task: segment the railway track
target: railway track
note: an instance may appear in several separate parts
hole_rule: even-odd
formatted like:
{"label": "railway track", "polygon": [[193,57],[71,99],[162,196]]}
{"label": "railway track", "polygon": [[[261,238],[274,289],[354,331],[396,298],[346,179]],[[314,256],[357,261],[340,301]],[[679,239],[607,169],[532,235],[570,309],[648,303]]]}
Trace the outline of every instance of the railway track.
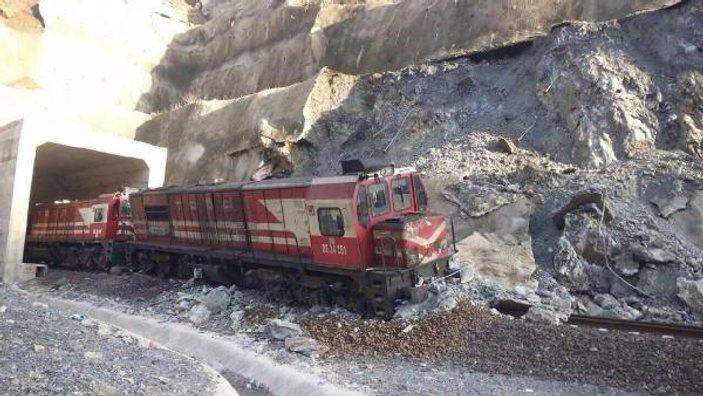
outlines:
{"label": "railway track", "polygon": [[[693,338],[703,340],[703,327],[687,325],[667,323],[648,322],[631,320],[615,319],[582,315],[571,315],[566,323],[570,325],[594,327],[610,330],[667,335],[667,336]],[[515,301],[502,301],[494,306],[499,312],[516,317],[522,317],[532,305],[522,303]]]}

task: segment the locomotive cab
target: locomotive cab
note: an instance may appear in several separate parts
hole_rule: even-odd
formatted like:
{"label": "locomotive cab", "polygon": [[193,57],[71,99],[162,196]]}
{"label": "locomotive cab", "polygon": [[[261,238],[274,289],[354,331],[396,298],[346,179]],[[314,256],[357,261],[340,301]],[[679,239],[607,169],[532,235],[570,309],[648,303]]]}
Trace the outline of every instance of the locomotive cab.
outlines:
{"label": "locomotive cab", "polygon": [[448,259],[451,254],[448,241],[448,228],[444,216],[427,213],[428,200],[425,188],[418,173],[413,167],[397,169],[390,165],[378,168],[373,174],[360,174],[361,181],[358,186],[355,196],[355,211],[360,244],[366,243],[366,263],[373,263],[370,268],[386,269],[417,269],[433,263],[437,264],[429,274],[423,271],[424,275],[441,275]]}

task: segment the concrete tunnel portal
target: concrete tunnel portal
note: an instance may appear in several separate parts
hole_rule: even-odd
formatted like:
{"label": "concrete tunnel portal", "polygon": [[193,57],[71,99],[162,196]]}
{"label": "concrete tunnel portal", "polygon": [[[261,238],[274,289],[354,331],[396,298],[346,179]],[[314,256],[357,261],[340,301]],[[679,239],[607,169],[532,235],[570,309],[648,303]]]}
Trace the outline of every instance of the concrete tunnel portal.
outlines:
{"label": "concrete tunnel portal", "polygon": [[163,184],[166,164],[166,149],[125,138],[84,129],[77,126],[60,122],[26,118],[0,127],[0,182],[3,187],[0,191],[0,278],[4,281],[19,281],[36,276],[37,267],[31,263],[23,263],[25,238],[33,206],[38,203],[45,203],[60,200],[81,200],[94,198],[101,194],[116,192],[125,187],[134,188],[158,187]]}
{"label": "concrete tunnel portal", "polygon": [[116,192],[125,187],[138,188],[148,188],[149,174],[149,168],[143,159],[125,157],[102,152],[50,143],[46,143],[36,148],[36,152],[29,203],[31,207],[38,203],[48,203],[58,200],[82,200],[94,198],[101,194]]}

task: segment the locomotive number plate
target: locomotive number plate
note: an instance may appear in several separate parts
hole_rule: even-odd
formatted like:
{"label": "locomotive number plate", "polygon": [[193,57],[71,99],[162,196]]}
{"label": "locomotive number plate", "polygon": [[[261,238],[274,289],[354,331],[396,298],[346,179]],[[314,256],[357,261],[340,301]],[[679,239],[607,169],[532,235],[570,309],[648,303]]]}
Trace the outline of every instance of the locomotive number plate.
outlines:
{"label": "locomotive number plate", "polygon": [[321,247],[323,254],[329,254],[342,255],[347,256],[347,251],[346,246],[337,244],[335,243],[334,239],[330,239],[328,243],[322,243]]}

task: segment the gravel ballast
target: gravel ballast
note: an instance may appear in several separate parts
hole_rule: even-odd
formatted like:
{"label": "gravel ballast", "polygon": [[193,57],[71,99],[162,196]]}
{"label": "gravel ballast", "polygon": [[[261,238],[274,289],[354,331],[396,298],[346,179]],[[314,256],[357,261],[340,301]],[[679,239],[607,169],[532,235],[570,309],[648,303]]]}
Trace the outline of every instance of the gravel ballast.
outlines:
{"label": "gravel ballast", "polygon": [[337,355],[401,356],[432,361],[443,360],[464,366],[468,370],[488,373],[525,375],[568,382],[586,383],[658,394],[703,394],[703,379],[699,374],[703,369],[703,342],[695,339],[662,337],[658,335],[629,333],[625,332],[524,322],[495,316],[465,301],[452,311],[428,316],[414,321],[381,323],[374,321],[341,322],[332,320],[303,322],[303,326],[319,341],[325,344]]}
{"label": "gravel ballast", "polygon": [[155,347],[147,341],[137,339],[117,329],[106,326],[75,313],[59,311],[41,303],[33,303],[29,296],[11,286],[0,284],[0,394],[67,395],[184,395],[211,394],[215,391],[216,383],[212,374],[207,372],[201,364],[189,358]]}

